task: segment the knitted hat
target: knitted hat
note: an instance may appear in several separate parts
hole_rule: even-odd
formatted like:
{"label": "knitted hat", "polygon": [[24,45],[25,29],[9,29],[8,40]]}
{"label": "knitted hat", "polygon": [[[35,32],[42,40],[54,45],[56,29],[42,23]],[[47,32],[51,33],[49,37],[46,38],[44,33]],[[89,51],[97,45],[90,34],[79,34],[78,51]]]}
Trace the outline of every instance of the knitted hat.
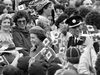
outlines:
{"label": "knitted hat", "polygon": [[66,55],[69,62],[73,64],[78,64],[80,56],[81,55],[80,50],[76,47],[69,47],[67,51],[66,50]]}
{"label": "knitted hat", "polygon": [[55,63],[51,63],[48,68],[48,75],[54,75],[57,70],[63,68],[61,67]]}
{"label": "knitted hat", "polygon": [[50,3],[52,3],[48,0],[36,0],[34,3],[35,8],[37,12],[41,10],[42,8],[43,10],[43,7]]}
{"label": "knitted hat", "polygon": [[46,75],[47,69],[48,68],[44,65],[46,64],[44,64],[39,61],[35,62],[30,66],[28,71],[29,75]]}
{"label": "knitted hat", "polygon": [[75,27],[79,27],[77,26],[81,25],[83,20],[81,16],[77,15],[73,16],[72,16],[65,21],[65,23],[69,25],[69,27],[74,28]]}
{"label": "knitted hat", "polygon": [[22,57],[18,59],[18,62],[17,67],[25,72],[27,72],[28,71],[28,67],[29,63],[28,63],[30,58],[32,57],[26,56],[24,57]]}

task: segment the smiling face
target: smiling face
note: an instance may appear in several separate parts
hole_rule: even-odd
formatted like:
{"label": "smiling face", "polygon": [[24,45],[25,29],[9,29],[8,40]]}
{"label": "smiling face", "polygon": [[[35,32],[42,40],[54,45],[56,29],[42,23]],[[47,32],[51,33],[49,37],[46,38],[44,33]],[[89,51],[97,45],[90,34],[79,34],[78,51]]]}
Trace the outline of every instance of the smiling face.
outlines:
{"label": "smiling face", "polygon": [[90,0],[84,0],[83,4],[85,7],[92,8],[93,6],[93,2]]}
{"label": "smiling face", "polygon": [[23,29],[27,28],[26,27],[26,23],[27,24],[26,20],[23,16],[23,18],[19,18],[17,21],[18,28]]}
{"label": "smiling face", "polygon": [[1,26],[1,30],[5,31],[9,31],[10,27],[10,19],[6,19],[2,20]]}
{"label": "smiling face", "polygon": [[41,42],[40,41],[36,34],[30,34],[30,38],[32,38],[30,40],[32,45],[35,46],[33,45],[37,45]]}
{"label": "smiling face", "polygon": [[12,1],[10,0],[4,0],[3,3],[5,4],[8,11],[13,9],[12,6]]}

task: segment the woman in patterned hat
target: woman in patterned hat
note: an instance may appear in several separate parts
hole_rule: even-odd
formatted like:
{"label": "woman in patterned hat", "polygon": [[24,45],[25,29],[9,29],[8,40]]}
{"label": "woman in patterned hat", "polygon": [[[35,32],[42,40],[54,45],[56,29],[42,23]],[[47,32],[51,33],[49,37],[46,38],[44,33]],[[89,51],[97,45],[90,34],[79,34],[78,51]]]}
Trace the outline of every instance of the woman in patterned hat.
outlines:
{"label": "woman in patterned hat", "polygon": [[40,22],[44,24],[46,32],[47,31],[51,30],[50,29],[50,26],[51,22],[48,18],[50,15],[51,17],[51,12],[53,8],[52,7],[52,3],[50,1],[46,0],[42,1],[39,1],[36,6],[36,11],[38,12],[39,16],[37,20],[36,19],[36,24],[40,23]]}

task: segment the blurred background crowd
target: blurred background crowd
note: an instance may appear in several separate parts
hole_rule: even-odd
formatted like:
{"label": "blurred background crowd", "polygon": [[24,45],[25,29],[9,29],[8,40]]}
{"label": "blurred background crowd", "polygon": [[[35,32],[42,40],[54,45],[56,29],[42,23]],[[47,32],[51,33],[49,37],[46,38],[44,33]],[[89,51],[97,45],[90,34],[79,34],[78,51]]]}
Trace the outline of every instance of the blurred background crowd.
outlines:
{"label": "blurred background crowd", "polygon": [[100,0],[0,0],[0,74],[3,75],[100,75],[100,23]]}

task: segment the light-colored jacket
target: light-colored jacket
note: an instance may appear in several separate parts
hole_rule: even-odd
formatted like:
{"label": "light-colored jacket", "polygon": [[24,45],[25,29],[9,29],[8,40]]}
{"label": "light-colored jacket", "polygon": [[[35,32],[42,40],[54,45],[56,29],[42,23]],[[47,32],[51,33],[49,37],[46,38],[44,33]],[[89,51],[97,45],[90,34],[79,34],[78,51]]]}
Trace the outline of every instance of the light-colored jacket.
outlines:
{"label": "light-colored jacket", "polygon": [[5,33],[7,32],[0,31],[0,43],[5,42],[3,41],[7,41],[11,43],[12,44],[14,44],[12,34],[9,32]]}
{"label": "light-colored jacket", "polygon": [[93,47],[91,48],[86,47],[85,49],[84,47],[84,53],[81,55],[78,67],[78,73],[81,74],[94,75],[96,74],[90,72],[89,66],[94,67],[95,67],[95,64],[97,57],[96,53]]}

